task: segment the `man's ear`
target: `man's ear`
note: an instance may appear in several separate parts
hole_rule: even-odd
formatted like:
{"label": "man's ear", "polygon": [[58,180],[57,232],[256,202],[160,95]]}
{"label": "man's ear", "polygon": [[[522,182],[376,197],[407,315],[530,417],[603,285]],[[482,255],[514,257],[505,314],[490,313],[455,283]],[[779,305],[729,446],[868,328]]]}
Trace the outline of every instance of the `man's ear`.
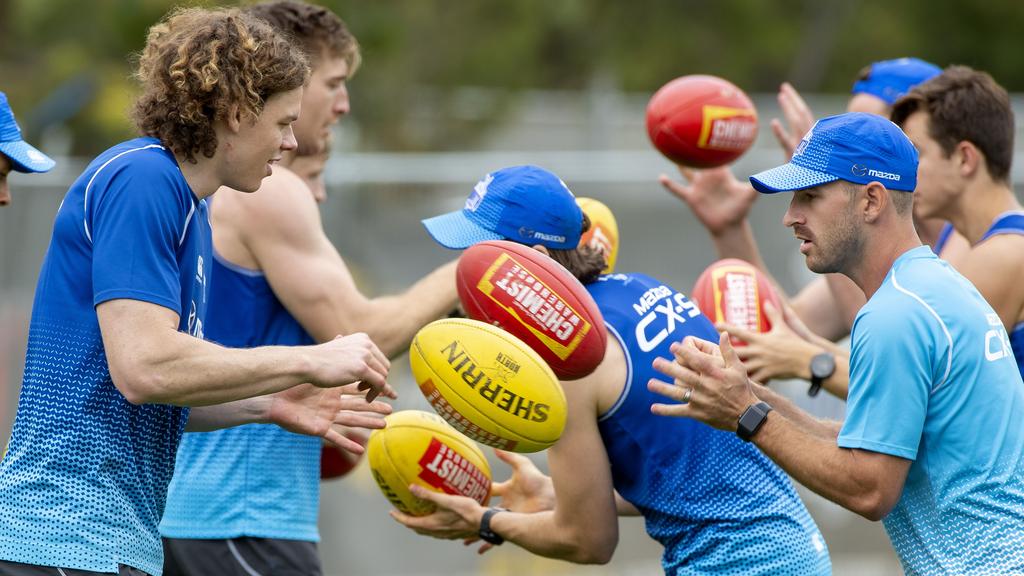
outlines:
{"label": "man's ear", "polygon": [[546,247],[540,244],[539,244],[532,246],[533,249],[538,251],[550,257],[550,253]]}
{"label": "man's ear", "polygon": [[891,200],[889,196],[888,191],[881,183],[873,181],[863,187],[863,209],[862,214],[865,221],[870,223],[876,221],[887,207]]}
{"label": "man's ear", "polygon": [[240,131],[242,123],[241,110],[237,103],[230,105],[228,111],[226,119],[225,118],[226,124],[230,131],[237,134]]}
{"label": "man's ear", "polygon": [[986,166],[982,152],[972,143],[967,141],[961,141],[954,150],[954,154],[958,160],[958,170],[963,178],[971,178],[980,168]]}

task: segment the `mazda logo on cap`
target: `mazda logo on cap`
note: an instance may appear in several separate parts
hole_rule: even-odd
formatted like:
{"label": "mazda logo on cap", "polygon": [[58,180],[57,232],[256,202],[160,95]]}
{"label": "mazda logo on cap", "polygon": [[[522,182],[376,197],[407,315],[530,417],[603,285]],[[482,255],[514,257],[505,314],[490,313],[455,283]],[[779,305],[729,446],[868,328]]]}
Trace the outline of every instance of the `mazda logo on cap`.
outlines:
{"label": "mazda logo on cap", "polygon": [[866,175],[868,170],[866,166],[857,164],[854,164],[851,168],[852,174],[859,177],[862,177]]}

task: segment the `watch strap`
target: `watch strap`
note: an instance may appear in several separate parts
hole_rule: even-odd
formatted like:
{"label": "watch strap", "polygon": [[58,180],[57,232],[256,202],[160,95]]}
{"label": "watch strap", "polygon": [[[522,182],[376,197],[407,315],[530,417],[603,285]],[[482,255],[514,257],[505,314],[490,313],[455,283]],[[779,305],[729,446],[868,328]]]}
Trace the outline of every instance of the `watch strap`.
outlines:
{"label": "watch strap", "polygon": [[739,416],[736,434],[743,440],[749,442],[756,433],[763,425],[768,415],[773,409],[770,405],[762,401],[751,405]]}
{"label": "watch strap", "polygon": [[504,542],[504,538],[492,530],[490,526],[491,518],[499,512],[506,511],[508,509],[497,507],[489,507],[483,514],[479,530],[479,535],[481,539],[493,545],[499,545]]}

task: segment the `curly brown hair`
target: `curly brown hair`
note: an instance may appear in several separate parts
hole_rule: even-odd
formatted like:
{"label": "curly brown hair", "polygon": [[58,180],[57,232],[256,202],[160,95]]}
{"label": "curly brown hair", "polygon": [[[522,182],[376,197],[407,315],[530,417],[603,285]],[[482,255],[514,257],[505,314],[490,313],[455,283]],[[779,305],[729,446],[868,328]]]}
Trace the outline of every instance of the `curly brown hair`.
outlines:
{"label": "curly brown hair", "polygon": [[306,83],[310,72],[306,56],[264,21],[237,9],[213,9],[185,8],[172,11],[159,23],[150,28],[145,48],[139,56],[137,76],[142,85],[142,92],[133,109],[133,120],[142,134],[158,138],[177,155],[195,164],[198,153],[208,158],[215,154],[218,144],[214,126],[215,122],[226,118],[233,106],[238,106],[243,119],[257,119],[269,97],[301,87]]}
{"label": "curly brown hair", "polygon": [[289,37],[302,48],[314,67],[322,56],[342,57],[348,65],[349,77],[353,76],[361,63],[360,45],[341,18],[327,8],[295,0],[275,0],[245,7],[245,11],[270,23],[275,29]]}

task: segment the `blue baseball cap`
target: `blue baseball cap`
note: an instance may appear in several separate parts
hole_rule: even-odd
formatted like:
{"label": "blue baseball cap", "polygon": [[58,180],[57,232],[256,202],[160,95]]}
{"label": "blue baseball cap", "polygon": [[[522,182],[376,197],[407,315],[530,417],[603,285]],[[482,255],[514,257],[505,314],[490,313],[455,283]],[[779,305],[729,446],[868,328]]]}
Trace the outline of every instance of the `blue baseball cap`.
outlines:
{"label": "blue baseball cap", "polygon": [[0,152],[9,158],[15,171],[29,173],[46,172],[54,167],[55,161],[24,141],[20,130],[5,94],[0,91]]}
{"label": "blue baseball cap", "polygon": [[488,174],[476,184],[463,209],[431,218],[422,221],[430,235],[440,244],[451,249],[464,249],[483,240],[508,240],[529,245],[539,244],[554,249],[573,249],[578,246],[582,232],[583,213],[570,190],[556,175],[540,167],[526,165],[505,168]]}
{"label": "blue baseball cap", "polygon": [[797,147],[790,161],[786,164],[751,176],[750,181],[755,189],[763,193],[773,193],[806,189],[841,180],[863,185],[877,180],[889,189],[913,192],[916,185],[918,154],[912,143],[899,127],[886,118],[873,114],[854,112],[824,118],[816,122]]}
{"label": "blue baseball cap", "polygon": [[867,93],[879,98],[891,106],[902,96],[915,86],[939,75],[942,71],[938,66],[916,58],[901,58],[890,60],[882,61],[871,64],[866,78],[854,82],[851,94]]}

